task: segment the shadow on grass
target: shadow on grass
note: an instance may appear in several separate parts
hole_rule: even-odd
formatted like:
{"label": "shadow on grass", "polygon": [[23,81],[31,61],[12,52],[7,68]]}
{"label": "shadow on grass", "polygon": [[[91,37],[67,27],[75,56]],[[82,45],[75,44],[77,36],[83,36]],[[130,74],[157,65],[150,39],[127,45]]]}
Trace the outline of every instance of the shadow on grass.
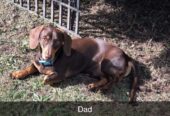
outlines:
{"label": "shadow on grass", "polygon": [[165,79],[165,83],[164,81],[165,86],[164,90],[169,88],[170,87],[169,84],[170,70],[170,53],[169,55],[170,51],[170,47],[169,45],[170,45],[169,43],[168,48],[167,46],[164,50],[163,49],[159,56],[152,59],[152,60],[154,67],[155,68],[159,70],[160,73],[161,71],[161,74],[157,75],[156,79],[157,78],[160,76],[161,77],[160,80],[161,81]]}
{"label": "shadow on grass", "polygon": [[[107,91],[105,91],[100,93],[111,99],[115,101],[127,101],[128,99],[127,95],[125,94],[128,93],[130,90],[130,80],[131,82],[130,77],[132,76],[130,73],[129,75],[122,80],[122,81],[115,84]],[[62,89],[66,88],[68,86],[73,86],[81,84],[85,84],[86,86],[90,83],[97,81],[99,80],[90,77],[90,75],[86,74],[80,74],[74,77],[70,78],[69,78],[60,82],[60,83],[55,84],[51,87],[58,87]],[[145,81],[147,81],[151,79],[151,73],[149,69],[143,63],[136,61],[134,61],[136,65],[136,68],[137,76],[139,79],[138,84],[138,88],[137,92],[141,91],[139,87],[145,84]],[[92,92],[96,92],[98,91],[94,91]]]}
{"label": "shadow on grass", "polygon": [[169,48],[164,49],[158,57],[156,57],[153,59],[152,60],[155,67],[156,68],[160,68],[164,67],[168,69],[169,69],[170,65],[170,53],[169,55],[170,51],[170,45]]}
{"label": "shadow on grass", "polygon": [[[106,36],[111,37],[116,37],[125,39],[129,39],[141,41],[144,41],[148,39],[152,39],[156,41],[161,41],[167,39],[169,39],[170,33],[170,15],[169,17],[170,11],[170,1],[166,0],[141,0],[143,1],[135,0],[105,0],[99,3],[98,4],[98,10],[94,13],[88,13],[82,14],[81,18],[82,19],[80,20],[86,24],[92,25],[90,27],[80,26],[80,32],[82,29],[82,35],[85,36],[88,29],[92,36],[98,37],[102,36],[101,33],[106,33]],[[83,6],[83,10],[89,10],[89,7],[92,11],[97,9],[95,8],[92,7],[96,5],[97,0],[94,1],[89,3]],[[103,31],[99,33],[95,30],[101,30]],[[102,7],[104,5],[107,7]]]}

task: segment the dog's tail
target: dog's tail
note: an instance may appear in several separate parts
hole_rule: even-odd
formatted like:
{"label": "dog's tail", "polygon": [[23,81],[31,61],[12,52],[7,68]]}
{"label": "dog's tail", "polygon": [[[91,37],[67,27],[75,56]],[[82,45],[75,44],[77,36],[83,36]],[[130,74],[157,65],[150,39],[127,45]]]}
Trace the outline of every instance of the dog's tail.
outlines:
{"label": "dog's tail", "polygon": [[136,71],[136,66],[134,60],[131,58],[129,58],[128,64],[129,66],[127,67],[131,67],[130,83],[130,87],[129,98],[129,102],[132,103],[136,101],[136,96],[135,98],[137,89],[138,81],[138,77]]}

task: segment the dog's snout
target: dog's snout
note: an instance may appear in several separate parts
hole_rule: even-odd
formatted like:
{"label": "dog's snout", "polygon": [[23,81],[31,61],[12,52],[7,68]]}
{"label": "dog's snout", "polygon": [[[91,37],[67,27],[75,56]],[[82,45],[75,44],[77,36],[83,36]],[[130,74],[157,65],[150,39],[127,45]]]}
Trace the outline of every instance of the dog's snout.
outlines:
{"label": "dog's snout", "polygon": [[51,55],[47,55],[47,57],[46,55],[44,59],[46,60],[50,60],[52,56]]}
{"label": "dog's snout", "polygon": [[50,60],[52,57],[52,50],[48,48],[44,49],[43,48],[42,54],[42,58],[45,60]]}
{"label": "dog's snout", "polygon": [[44,54],[44,59],[46,60],[50,60],[52,57],[52,53],[48,51]]}

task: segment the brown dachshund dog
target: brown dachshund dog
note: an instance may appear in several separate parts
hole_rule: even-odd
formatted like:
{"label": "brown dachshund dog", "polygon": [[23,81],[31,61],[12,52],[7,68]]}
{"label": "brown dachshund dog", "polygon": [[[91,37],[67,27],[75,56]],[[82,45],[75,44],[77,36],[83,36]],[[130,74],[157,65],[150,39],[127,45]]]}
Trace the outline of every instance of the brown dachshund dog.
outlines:
{"label": "brown dachshund dog", "polygon": [[[20,79],[25,77],[31,74],[38,72],[46,75],[44,79],[44,84],[49,84],[51,85],[59,82],[69,77],[71,77],[80,73],[84,73],[89,74],[93,77],[97,77],[99,80],[95,82],[91,83],[87,86],[89,90],[98,89],[104,90],[111,87],[115,83],[121,81],[125,77],[131,73],[132,73],[131,84],[131,88],[129,96],[130,96],[130,102],[135,101],[135,96],[137,87],[137,83],[138,79],[135,72],[135,67],[132,59],[125,54],[121,49],[111,44],[98,39],[91,39],[87,38],[79,39],[71,39],[71,37],[64,32],[55,28],[52,26],[45,26],[41,25],[31,30],[29,38],[29,45],[31,49],[40,48],[40,52],[37,58],[33,61],[31,65],[22,70],[16,71],[11,73],[11,77],[15,79]],[[47,66],[40,62],[40,60],[46,61],[50,60],[52,62],[50,66]]]}

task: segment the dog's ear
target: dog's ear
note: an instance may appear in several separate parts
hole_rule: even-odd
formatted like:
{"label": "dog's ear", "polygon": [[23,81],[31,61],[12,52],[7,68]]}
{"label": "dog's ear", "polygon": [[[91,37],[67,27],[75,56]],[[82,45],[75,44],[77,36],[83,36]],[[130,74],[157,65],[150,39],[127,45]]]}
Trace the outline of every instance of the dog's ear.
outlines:
{"label": "dog's ear", "polygon": [[69,56],[71,55],[71,48],[72,40],[70,36],[65,32],[63,32],[64,38],[64,47],[63,48],[66,55]]}
{"label": "dog's ear", "polygon": [[44,27],[44,25],[40,25],[42,26],[39,26],[31,30],[29,36],[29,45],[31,49],[35,49],[39,43],[39,37],[41,32]]}

